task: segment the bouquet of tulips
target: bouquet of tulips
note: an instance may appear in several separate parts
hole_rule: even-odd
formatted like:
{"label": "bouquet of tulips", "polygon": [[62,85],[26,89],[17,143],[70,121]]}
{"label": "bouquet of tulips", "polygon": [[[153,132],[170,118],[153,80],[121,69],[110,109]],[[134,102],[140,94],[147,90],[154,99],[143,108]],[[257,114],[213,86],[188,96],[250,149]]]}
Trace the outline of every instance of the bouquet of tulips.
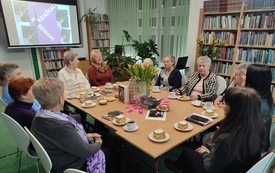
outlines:
{"label": "bouquet of tulips", "polygon": [[128,72],[132,79],[136,79],[135,80],[137,83],[142,82],[150,83],[151,84],[153,78],[157,73],[158,71],[155,66],[146,64],[139,63],[139,64],[128,65],[128,68],[126,68],[127,73]]}

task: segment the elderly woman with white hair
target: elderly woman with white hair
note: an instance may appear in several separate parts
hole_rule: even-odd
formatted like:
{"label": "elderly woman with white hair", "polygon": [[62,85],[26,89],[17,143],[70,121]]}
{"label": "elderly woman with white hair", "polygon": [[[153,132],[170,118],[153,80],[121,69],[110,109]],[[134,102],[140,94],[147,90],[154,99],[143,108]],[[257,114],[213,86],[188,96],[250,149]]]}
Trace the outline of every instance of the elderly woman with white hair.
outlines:
{"label": "elderly woman with white hair", "polygon": [[98,173],[105,172],[105,156],[101,149],[102,142],[101,135],[94,133],[86,133],[83,128],[83,126],[74,119],[60,111],[64,104],[64,86],[63,82],[56,78],[42,78],[35,82],[33,86],[33,94],[41,104],[41,108],[37,113],[32,123],[31,130],[34,135],[42,145],[50,157],[52,164],[52,168],[51,172],[56,173],[64,172],[67,168],[72,168],[84,170],[90,173]]}
{"label": "elderly woman with white hair", "polygon": [[87,79],[80,69],[78,68],[77,68],[79,63],[78,56],[77,54],[72,52],[73,51],[66,51],[64,54],[64,68],[61,69],[58,74],[58,78],[64,83],[66,92],[72,92],[76,90],[85,89],[91,88],[90,87],[90,85]]}
{"label": "elderly woman with white hair", "polygon": [[186,95],[190,97],[191,100],[202,100],[203,102],[208,101],[212,102],[216,99],[217,95],[218,84],[216,75],[210,71],[211,63],[211,59],[207,56],[200,56],[197,60],[197,67],[198,71],[191,74],[186,84],[185,84],[178,90],[174,90],[179,94]]}

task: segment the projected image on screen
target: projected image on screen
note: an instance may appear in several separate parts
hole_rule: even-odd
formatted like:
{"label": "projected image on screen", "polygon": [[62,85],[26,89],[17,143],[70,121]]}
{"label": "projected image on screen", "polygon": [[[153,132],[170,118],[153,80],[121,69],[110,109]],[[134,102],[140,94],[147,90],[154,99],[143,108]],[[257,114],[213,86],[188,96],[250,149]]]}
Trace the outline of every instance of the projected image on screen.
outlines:
{"label": "projected image on screen", "polygon": [[29,22],[29,18],[27,4],[26,2],[13,2],[14,12],[15,10],[16,21],[19,22]]}
{"label": "projected image on screen", "polygon": [[80,37],[78,21],[77,10],[77,5],[71,0],[68,4],[55,1],[47,2],[38,2],[39,0],[30,1],[18,0],[0,0],[2,6],[5,22],[5,26],[8,34],[9,44],[10,47],[22,46],[26,47],[29,45],[33,47],[37,46],[58,45],[80,44]]}
{"label": "projected image on screen", "polygon": [[22,26],[22,31],[25,45],[26,44],[35,44],[39,43],[38,36],[37,32],[36,27],[32,26]]}

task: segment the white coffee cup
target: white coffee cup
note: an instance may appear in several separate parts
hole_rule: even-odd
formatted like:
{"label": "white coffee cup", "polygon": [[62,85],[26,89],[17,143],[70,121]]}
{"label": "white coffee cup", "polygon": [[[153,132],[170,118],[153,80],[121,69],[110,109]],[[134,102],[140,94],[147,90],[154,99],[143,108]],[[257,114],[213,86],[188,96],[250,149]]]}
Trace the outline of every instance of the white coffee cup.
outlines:
{"label": "white coffee cup", "polygon": [[93,93],[91,89],[92,88],[87,88],[89,89],[86,89],[87,94],[92,94]]}
{"label": "white coffee cup", "polygon": [[158,86],[154,86],[153,89],[155,91],[159,91],[160,87]]}
{"label": "white coffee cup", "polygon": [[105,84],[106,88],[111,88],[112,86],[113,85],[109,82]]}
{"label": "white coffee cup", "polygon": [[204,105],[205,109],[213,109],[213,102],[205,102]]}
{"label": "white coffee cup", "polygon": [[74,98],[75,97],[74,92],[70,92],[69,94],[68,92],[68,97],[70,98]]}
{"label": "white coffee cup", "polygon": [[133,130],[136,126],[136,124],[134,120],[129,120],[129,122],[128,120],[126,124],[127,126],[128,131],[129,130]]}
{"label": "white coffee cup", "polygon": [[169,92],[169,96],[172,98],[176,97],[176,92]]}

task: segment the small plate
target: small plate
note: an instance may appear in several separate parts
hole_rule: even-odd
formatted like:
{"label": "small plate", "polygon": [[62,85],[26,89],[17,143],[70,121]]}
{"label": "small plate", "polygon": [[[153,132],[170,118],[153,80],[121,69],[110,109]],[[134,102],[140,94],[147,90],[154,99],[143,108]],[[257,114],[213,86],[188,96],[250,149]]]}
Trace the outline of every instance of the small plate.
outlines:
{"label": "small plate", "polygon": [[99,93],[95,93],[93,94],[97,97],[101,96],[101,94]]}
{"label": "small plate", "polygon": [[185,96],[179,96],[176,98],[180,101],[189,101],[190,99],[190,97],[187,97],[187,99],[180,99]]}
{"label": "small plate", "polygon": [[128,126],[126,124],[124,127],[123,125],[123,129],[126,131],[131,132],[138,130],[139,126],[137,124],[134,129],[130,130],[126,127]]}
{"label": "small plate", "polygon": [[198,100],[194,100],[196,101],[192,101],[191,103],[193,106],[202,107],[203,106],[203,102],[202,102]]}
{"label": "small plate", "polygon": [[167,133],[165,133],[165,136],[167,136],[163,139],[158,139],[154,138],[153,132],[152,131],[149,135],[149,139],[155,142],[165,142],[169,140],[170,139],[170,135]]}
{"label": "small plate", "polygon": [[162,109],[158,106],[160,105],[156,106],[156,110],[160,111],[167,112],[171,110],[170,108],[168,109]]}
{"label": "small plate", "polygon": [[101,90],[99,88],[93,89],[94,88],[90,89],[94,92],[97,92]]}
{"label": "small plate", "polygon": [[206,109],[216,110],[215,109],[214,105],[212,108],[206,108],[204,105],[203,108],[203,109],[207,110]]}
{"label": "small plate", "polygon": [[86,106],[85,103],[83,103],[80,105],[84,108],[90,108],[96,106],[96,103],[94,102],[93,101],[91,106]]}
{"label": "small plate", "polygon": [[176,99],[177,97],[178,96],[172,97],[168,95],[167,97],[170,99]]}
{"label": "small plate", "polygon": [[109,87],[105,86],[105,89],[113,89],[114,87],[113,86]]}
{"label": "small plate", "polygon": [[109,102],[115,101],[115,97],[108,97],[110,98],[106,97],[106,100]]}
{"label": "small plate", "polygon": [[161,92],[161,90],[152,90],[152,92],[157,93]]}
{"label": "small plate", "polygon": [[71,97],[67,96],[66,99],[74,99],[78,97],[74,95],[75,96]]}
{"label": "small plate", "polygon": [[175,123],[174,126],[174,128],[180,131],[191,131],[193,129],[193,125],[192,125],[188,123],[188,127],[184,129],[182,129],[178,127],[178,123]]}
{"label": "small plate", "polygon": [[112,120],[113,124],[120,126],[124,126],[126,123],[126,122],[130,120],[130,119],[126,117],[126,119],[125,123],[120,124],[116,122],[116,119],[115,118]]}
{"label": "small plate", "polygon": [[[217,118],[218,116],[218,115],[215,111],[213,116],[208,116],[212,118]],[[208,115],[203,114],[206,112],[204,111],[202,112],[201,113],[201,114],[206,116]]]}

